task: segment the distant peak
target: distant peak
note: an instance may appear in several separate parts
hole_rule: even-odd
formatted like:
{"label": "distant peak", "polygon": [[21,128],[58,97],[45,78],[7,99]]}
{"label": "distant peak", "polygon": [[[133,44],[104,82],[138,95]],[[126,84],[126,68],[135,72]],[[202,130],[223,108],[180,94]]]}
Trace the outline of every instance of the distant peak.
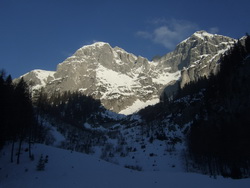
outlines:
{"label": "distant peak", "polygon": [[191,36],[179,43],[180,44],[184,43],[191,39],[193,37],[197,37],[203,40],[206,38],[204,38],[205,36],[209,37],[213,37],[214,35],[215,34],[211,34],[204,30],[199,30],[201,31],[197,31],[191,35]]}

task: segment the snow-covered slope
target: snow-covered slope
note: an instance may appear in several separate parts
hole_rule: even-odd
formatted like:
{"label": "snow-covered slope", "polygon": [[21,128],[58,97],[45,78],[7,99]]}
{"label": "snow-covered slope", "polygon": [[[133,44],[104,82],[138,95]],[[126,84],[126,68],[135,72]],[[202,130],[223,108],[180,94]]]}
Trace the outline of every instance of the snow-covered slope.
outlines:
{"label": "snow-covered slope", "polygon": [[30,83],[31,86],[33,86],[32,89],[40,89],[42,87],[46,86],[46,85],[49,81],[54,79],[54,77],[55,71],[49,71],[38,69],[36,69],[20,77],[24,77],[27,82]]}
{"label": "snow-covered slope", "polygon": [[[45,188],[53,188],[57,187],[64,188],[80,188],[84,187],[91,188],[102,188],[106,187],[111,188],[136,188],[140,187],[145,188],[161,188],[165,187],[172,188],[181,188],[185,187],[190,188],[220,188],[225,187],[230,188],[234,188],[238,187],[243,188],[248,188],[250,183],[250,179],[235,180],[218,177],[214,179],[207,176],[191,173],[158,171],[152,172],[154,171],[136,171],[112,164],[82,153],[72,152],[48,146],[38,144],[33,147],[33,152],[35,155],[35,160],[31,162],[28,158],[28,152],[23,152],[21,159],[21,164],[17,165],[9,162],[9,156],[3,153],[11,148],[7,146],[4,150],[0,152],[0,188]],[[37,171],[36,168],[39,159],[41,155],[45,156],[48,155],[48,163],[46,163],[44,171]]]}

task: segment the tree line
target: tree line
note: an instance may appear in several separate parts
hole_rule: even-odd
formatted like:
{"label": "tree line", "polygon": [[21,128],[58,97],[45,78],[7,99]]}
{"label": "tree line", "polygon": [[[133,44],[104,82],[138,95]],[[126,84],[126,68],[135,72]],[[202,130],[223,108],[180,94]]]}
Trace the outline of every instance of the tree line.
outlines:
{"label": "tree line", "polygon": [[100,109],[101,104],[100,100],[96,100],[94,99],[90,96],[86,96],[81,93],[82,92],[76,91],[67,91],[61,94],[60,92],[55,92],[50,95],[48,95],[48,93],[43,90],[42,89],[39,95],[39,96],[34,105],[36,106],[37,112],[39,114],[48,115],[52,117],[74,126],[78,126],[82,127],[84,122],[93,114],[99,111]]}

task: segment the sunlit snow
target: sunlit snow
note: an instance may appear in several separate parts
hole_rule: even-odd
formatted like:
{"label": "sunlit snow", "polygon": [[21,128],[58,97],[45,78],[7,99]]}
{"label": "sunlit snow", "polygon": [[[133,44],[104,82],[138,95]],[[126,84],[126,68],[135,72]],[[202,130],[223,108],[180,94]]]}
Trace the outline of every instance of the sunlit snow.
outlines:
{"label": "sunlit snow", "polygon": [[156,99],[149,100],[145,102],[143,101],[137,100],[130,106],[123,110],[118,113],[126,115],[132,114],[150,105],[153,105],[159,102],[159,99],[158,98],[154,98]]}
{"label": "sunlit snow", "polygon": [[164,74],[159,74],[157,78],[152,78],[153,82],[160,84],[165,85],[172,81],[177,80],[179,80],[181,76],[181,71],[178,71],[174,73],[165,72]]}

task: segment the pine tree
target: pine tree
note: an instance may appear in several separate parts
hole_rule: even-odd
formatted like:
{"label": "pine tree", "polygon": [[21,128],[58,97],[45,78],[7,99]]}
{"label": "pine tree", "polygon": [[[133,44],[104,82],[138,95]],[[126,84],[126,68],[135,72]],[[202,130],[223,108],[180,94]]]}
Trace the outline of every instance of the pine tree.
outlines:
{"label": "pine tree", "polygon": [[45,169],[45,161],[43,157],[43,155],[41,155],[37,165],[36,168],[37,171],[44,171]]}
{"label": "pine tree", "polygon": [[[17,84],[15,87],[14,92],[15,111],[14,113],[16,117],[15,116],[15,120],[13,123],[17,132],[17,138],[19,141],[17,157],[17,164],[19,164],[20,160],[21,147],[24,140],[27,138],[29,139],[29,144],[31,144],[32,135],[34,130],[35,122],[34,114],[33,109],[30,92],[29,93],[29,88],[25,81],[24,82],[23,77]],[[29,151],[30,156],[31,158],[31,151]],[[31,147],[28,148],[31,150]]]}

